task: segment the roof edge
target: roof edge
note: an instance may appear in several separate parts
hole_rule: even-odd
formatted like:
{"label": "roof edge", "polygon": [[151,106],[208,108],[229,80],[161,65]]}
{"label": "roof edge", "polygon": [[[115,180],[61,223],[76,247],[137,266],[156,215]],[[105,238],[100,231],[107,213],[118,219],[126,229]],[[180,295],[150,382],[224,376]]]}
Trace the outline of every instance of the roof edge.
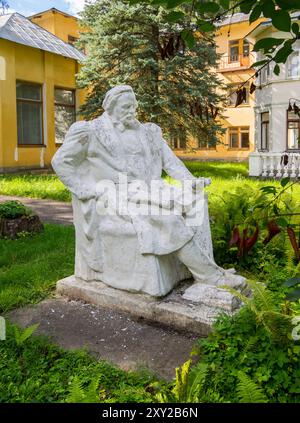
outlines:
{"label": "roof edge", "polygon": [[0,16],[1,17],[9,16],[10,17],[6,20],[5,25],[7,24],[7,23],[15,13],[18,13],[16,12],[12,12],[7,14],[1,15]]}
{"label": "roof edge", "polygon": [[42,11],[26,17],[29,19],[30,19],[50,11],[58,13],[75,19],[78,20],[78,18],[77,17],[66,12],[64,12],[54,7],[53,8],[47,9]]}
{"label": "roof edge", "polygon": [[[273,26],[272,21],[273,20],[269,19],[268,20],[260,22],[260,23],[246,34],[244,38],[248,37],[254,32],[261,30],[259,33],[266,29],[270,27],[272,27],[278,31],[279,32],[281,31],[277,29]],[[296,11],[291,13],[291,20],[299,20],[300,12]],[[296,15],[297,12],[297,17]],[[299,12],[299,16],[298,14]]]}
{"label": "roof edge", "polygon": [[[78,49],[74,46],[70,44],[69,44],[54,34],[43,27],[34,22],[33,22],[27,17],[18,12],[14,12],[10,14],[10,18],[6,21],[5,26],[11,17],[17,15],[29,21],[30,21],[31,24],[36,26],[41,30],[46,32],[57,39],[64,44],[69,48],[76,50],[76,52],[80,53],[80,55],[86,56],[82,51]],[[80,63],[85,59],[80,60],[79,58],[67,56],[67,55],[57,53],[53,51],[52,52],[53,54],[57,54],[62,56],[63,57],[67,57]],[[45,50],[43,51],[47,51],[49,50]],[[43,50],[42,47],[41,50]],[[15,42],[17,41],[12,41]],[[18,43],[21,44],[23,43]],[[26,45],[28,44],[23,44]],[[33,46],[28,46],[31,47]]]}

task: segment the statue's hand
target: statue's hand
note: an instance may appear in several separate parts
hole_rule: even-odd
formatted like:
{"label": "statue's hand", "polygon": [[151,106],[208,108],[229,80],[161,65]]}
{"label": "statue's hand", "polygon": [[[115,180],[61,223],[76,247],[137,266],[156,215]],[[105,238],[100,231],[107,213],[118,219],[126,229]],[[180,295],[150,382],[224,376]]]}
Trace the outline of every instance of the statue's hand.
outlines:
{"label": "statue's hand", "polygon": [[204,178],[204,187],[210,185],[212,181],[211,182],[211,178]]}
{"label": "statue's hand", "polygon": [[200,188],[200,190],[204,187],[205,187],[211,184],[211,178],[199,178],[195,180],[194,180],[192,184],[192,187],[194,191],[198,191]]}
{"label": "statue's hand", "polygon": [[96,194],[93,190],[87,188],[85,189],[80,190],[77,194],[78,199],[82,201],[91,200],[89,199],[95,198]]}

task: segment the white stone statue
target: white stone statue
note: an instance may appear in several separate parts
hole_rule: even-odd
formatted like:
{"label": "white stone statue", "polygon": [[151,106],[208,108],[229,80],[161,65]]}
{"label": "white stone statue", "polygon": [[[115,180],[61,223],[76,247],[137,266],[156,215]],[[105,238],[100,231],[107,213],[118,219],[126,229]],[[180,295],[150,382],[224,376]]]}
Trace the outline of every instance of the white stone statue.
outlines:
{"label": "white stone statue", "polygon": [[[71,190],[76,238],[75,277],[85,281],[100,281],[114,288],[149,294],[153,296],[164,296],[169,292],[182,280],[192,276],[201,287],[203,283],[217,287],[224,284],[239,288],[245,287],[245,278],[223,269],[214,262],[207,206],[207,198],[203,196],[203,187],[211,181],[204,178],[195,178],[168,146],[162,135],[161,129],[154,123],[140,123],[136,118],[137,101],[132,88],[126,85],[119,85],[108,91],[103,102],[104,113],[99,117],[91,121],[80,121],[73,124],[68,131],[63,144],[52,159],[52,165],[59,179]],[[188,181],[193,188],[194,197],[184,203],[179,213],[181,187],[173,186],[172,199],[170,195],[170,185],[161,179],[162,170],[178,181]],[[192,224],[190,218],[194,209],[195,198],[204,198],[198,223]],[[164,214],[151,214],[135,212],[141,204],[150,206],[155,205]],[[135,204],[136,208],[120,209],[118,202],[121,197],[117,197],[117,204],[112,197],[118,195],[121,191],[126,206]],[[158,196],[149,198],[146,191],[153,181],[157,182]]]}

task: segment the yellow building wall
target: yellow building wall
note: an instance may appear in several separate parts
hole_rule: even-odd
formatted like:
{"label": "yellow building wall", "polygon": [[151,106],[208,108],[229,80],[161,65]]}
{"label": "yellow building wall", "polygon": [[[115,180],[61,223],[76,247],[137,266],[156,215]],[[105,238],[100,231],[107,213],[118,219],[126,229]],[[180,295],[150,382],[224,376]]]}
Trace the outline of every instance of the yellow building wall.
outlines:
{"label": "yellow building wall", "polygon": [[[249,95],[249,105],[241,105],[237,107],[226,107],[223,112],[224,118],[220,121],[222,126],[226,131],[220,138],[216,148],[212,149],[201,149],[192,152],[183,150],[176,150],[176,152],[181,158],[202,159],[210,159],[239,160],[247,159],[250,152],[254,151],[254,110],[255,92]],[[218,53],[227,57],[229,53],[229,41],[242,39],[264,19],[261,19],[251,24],[246,21],[220,27],[216,34],[215,39]],[[244,127],[249,127],[249,133],[250,149],[229,149],[229,127]],[[255,71],[250,68],[238,68],[234,70],[217,70],[220,80],[227,85],[235,83],[242,83],[252,76]],[[251,47],[250,45],[250,61],[251,59]],[[252,59],[252,62],[256,61]]]}
{"label": "yellow building wall", "polygon": [[75,16],[71,16],[55,10],[50,9],[45,12],[35,15],[30,18],[31,21],[41,26],[51,32],[59,38],[67,43],[68,41],[68,35],[71,35],[72,37],[79,38],[79,26],[77,18]]}
{"label": "yellow building wall", "polygon": [[[78,71],[78,65],[76,61],[71,59],[13,43],[0,39],[0,93],[1,97],[0,108],[0,167],[33,166],[49,166],[51,159],[57,148],[54,139],[54,86],[75,89],[75,75]],[[254,150],[254,93],[249,98],[249,105],[241,105],[237,107],[227,107],[223,113],[224,117],[221,121],[221,125],[226,131],[214,149],[180,150],[175,150],[176,154],[183,158],[190,159],[232,160],[246,159],[250,152]],[[16,79],[44,84],[44,135],[46,147],[17,147],[16,96]],[[51,9],[47,11],[29,18],[34,22],[51,32],[68,43],[68,35],[79,38],[79,23],[76,18]],[[242,39],[264,19],[262,19],[250,25],[248,21],[241,22],[220,27],[216,35],[217,53],[228,56],[228,46],[230,40]],[[249,127],[250,148],[246,150],[229,148],[229,127],[244,127]],[[219,79],[227,85],[234,83],[242,83],[255,73],[250,67],[223,71],[218,70]],[[84,102],[85,92],[76,90],[76,104],[77,108]],[[1,57],[5,57],[6,67],[6,81],[1,80]]]}
{"label": "yellow building wall", "polygon": [[55,33],[55,21],[53,18],[52,13],[50,14],[46,13],[48,14],[44,14],[36,15],[33,17],[28,18],[34,23],[39,24],[37,25],[41,26],[47,30],[52,33]]}
{"label": "yellow building wall", "polygon": [[63,13],[51,9],[31,17],[30,18],[31,21],[46,29],[64,41],[68,43],[68,36],[71,35],[72,37],[79,38],[79,26],[77,18]]}
{"label": "yellow building wall", "polygon": [[4,94],[3,89],[4,87],[2,81],[6,81],[6,69],[7,67],[5,58],[3,54],[2,53],[1,46],[0,44],[0,166],[1,168],[1,163],[3,163],[3,137],[1,136],[3,129],[3,127],[2,118],[4,103],[2,107],[2,101],[1,99],[4,98]]}
{"label": "yellow building wall", "polygon": [[[75,79],[75,75],[78,71],[78,65],[75,60],[1,39],[0,40],[0,58],[5,61],[6,73],[5,78],[0,80],[0,168],[9,169],[13,168],[48,167],[54,154],[59,146],[55,144],[54,105],[54,86],[72,89],[76,88]],[[35,83],[39,83],[43,85],[43,108],[44,146],[18,146],[17,139],[17,118],[16,95],[16,80],[21,80]],[[76,90],[76,106],[77,110],[84,101],[84,92]]]}

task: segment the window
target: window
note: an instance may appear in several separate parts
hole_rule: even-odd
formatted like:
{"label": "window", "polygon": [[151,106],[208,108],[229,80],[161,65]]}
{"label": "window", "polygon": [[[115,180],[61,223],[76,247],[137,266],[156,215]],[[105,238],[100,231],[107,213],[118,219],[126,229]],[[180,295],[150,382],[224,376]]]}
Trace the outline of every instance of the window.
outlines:
{"label": "window", "polygon": [[174,137],[172,143],[172,148],[175,149],[186,149],[186,141],[185,137],[181,136],[177,136],[179,137]]}
{"label": "window", "polygon": [[68,44],[74,45],[78,40],[78,38],[70,35],[68,35]]}
{"label": "window", "polygon": [[216,143],[211,141],[208,136],[203,135],[203,138],[199,139],[198,140],[198,147],[199,149],[208,150],[216,150]]}
{"label": "window", "polygon": [[228,45],[229,49],[228,61],[229,63],[234,62],[240,62],[241,65],[246,65],[247,62],[248,64],[248,60],[244,61],[243,58],[248,58],[250,54],[250,46],[248,41],[243,39],[238,39],[240,40],[230,40]]}
{"label": "window", "polygon": [[249,57],[249,42],[247,40],[243,40],[243,57]]}
{"label": "window", "polygon": [[241,127],[240,130],[240,136],[241,148],[249,149],[249,127]]}
{"label": "window", "polygon": [[17,103],[17,118],[18,140],[18,145],[39,145],[43,144],[43,126],[42,122],[43,118],[42,103],[42,86],[38,84],[17,81],[16,87]]}
{"label": "window", "polygon": [[76,120],[75,99],[75,91],[71,90],[55,88],[55,143],[62,144],[67,131],[71,125]]}
{"label": "window", "polygon": [[239,139],[238,128],[230,128],[229,131],[229,147],[232,148],[239,148]]}
{"label": "window", "polygon": [[[230,86],[229,84],[229,89],[228,106],[235,106],[237,98],[237,89],[239,88],[240,84],[231,84]],[[246,97],[241,104],[248,105],[249,103],[249,86],[248,84],[244,85],[244,86],[246,90]]]}
{"label": "window", "polygon": [[287,66],[287,71],[288,77],[299,77],[300,75],[300,50],[298,50],[294,52],[288,57]]}
{"label": "window", "polygon": [[235,62],[239,60],[239,41],[241,40],[232,40],[230,41],[229,42],[229,62]]}
{"label": "window", "polygon": [[260,150],[264,151],[268,150],[269,146],[269,112],[263,112],[265,113],[261,113],[261,137]]}
{"label": "window", "polygon": [[229,128],[229,148],[232,149],[249,149],[249,127],[233,127]]}
{"label": "window", "polygon": [[287,148],[290,150],[299,150],[300,148],[300,118],[297,113],[296,115],[294,112],[287,112]]}

